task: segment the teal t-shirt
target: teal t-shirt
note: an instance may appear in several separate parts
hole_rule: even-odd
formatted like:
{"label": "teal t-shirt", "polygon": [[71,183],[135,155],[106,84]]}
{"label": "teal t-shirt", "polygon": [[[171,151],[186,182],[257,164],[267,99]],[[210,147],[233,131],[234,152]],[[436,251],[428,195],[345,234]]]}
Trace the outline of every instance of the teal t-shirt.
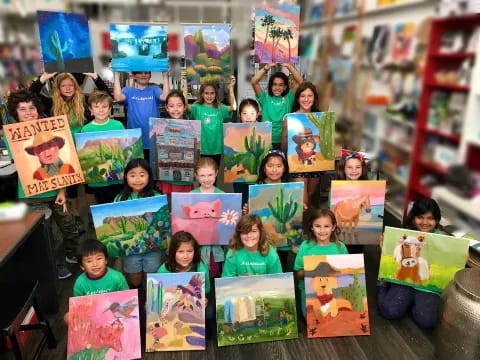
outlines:
{"label": "teal t-shirt", "polygon": [[[125,200],[133,200],[141,198],[136,194],[132,192],[128,198]],[[122,201],[121,198],[121,194],[119,194],[114,198],[114,202],[118,202]],[[155,196],[162,195],[156,191],[154,191],[154,195],[152,196]]]}
{"label": "teal t-shirt", "polygon": [[105,131],[120,130],[124,130],[125,128],[123,124],[119,121],[112,119],[109,118],[105,123],[101,124],[95,122],[95,120],[94,120],[83,126],[79,132],[83,133],[94,132]]}
{"label": "teal t-shirt", "polygon": [[272,122],[272,143],[280,143],[282,135],[283,119],[286,114],[291,112],[291,110],[294,98],[294,93],[290,90],[285,97],[270,96],[266,91],[262,90],[260,94],[257,98],[262,110],[262,123],[267,121]]}
{"label": "teal t-shirt", "polygon": [[[203,193],[200,190],[199,186],[198,188],[196,188],[190,191],[190,193]],[[220,189],[216,187],[215,188],[215,189],[213,193],[223,193],[225,192]]]}
{"label": "teal t-shirt", "polygon": [[73,297],[81,296],[99,294],[108,292],[112,292],[126,290],[130,289],[123,274],[113,269],[107,267],[107,271],[104,276],[98,279],[90,279],[85,272],[80,275],[75,282],[73,289]]}
{"label": "teal t-shirt", "polygon": [[[205,294],[208,294],[210,291],[210,284],[209,271],[205,264],[203,262],[199,262],[197,270],[190,269],[190,271],[195,272],[203,272],[205,275]],[[165,263],[161,265],[157,271],[157,273],[173,273],[166,268],[167,267]]]}
{"label": "teal t-shirt", "polygon": [[243,248],[235,251],[234,253],[232,249],[228,250],[222,272],[222,277],[234,277],[246,275],[258,275],[282,273],[281,263],[275,248],[270,246],[266,256],[262,256],[259,251],[252,253]]}
{"label": "teal t-shirt", "polygon": [[210,155],[223,154],[223,121],[231,117],[228,106],[222,104],[219,108],[212,107],[201,104],[193,104],[191,108],[191,119],[200,120],[201,122],[201,142],[200,146],[201,154]]}
{"label": "teal t-shirt", "polygon": [[[304,261],[303,257],[313,255],[327,255],[348,254],[348,250],[343,242],[340,242],[340,247],[338,247],[336,243],[331,243],[328,245],[319,245],[314,241],[310,241],[304,240],[300,246],[295,260],[294,267],[294,271],[299,271],[304,269]],[[298,285],[300,290],[302,310],[304,315],[306,314],[306,308],[305,304],[306,298],[305,287],[305,283],[304,279],[300,279]]]}

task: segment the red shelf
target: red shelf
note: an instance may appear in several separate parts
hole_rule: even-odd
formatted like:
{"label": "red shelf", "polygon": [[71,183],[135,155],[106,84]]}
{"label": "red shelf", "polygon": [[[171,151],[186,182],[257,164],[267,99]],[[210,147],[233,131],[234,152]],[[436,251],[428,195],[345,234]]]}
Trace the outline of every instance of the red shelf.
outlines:
{"label": "red shelf", "polygon": [[430,169],[429,170],[441,175],[446,175],[447,171],[448,170],[444,167],[434,162],[422,159],[419,162],[419,164],[428,169]]}
{"label": "red shelf", "polygon": [[461,139],[459,135],[449,134],[436,129],[426,128],[425,127],[425,131],[430,134],[432,135],[436,135],[444,138],[456,143],[459,143]]}
{"label": "red shelf", "polygon": [[412,184],[412,189],[417,193],[423,196],[424,197],[429,197],[431,196],[431,192],[429,188],[423,185],[419,184],[414,184],[413,186]]}
{"label": "red shelf", "polygon": [[466,92],[470,91],[470,87],[468,86],[464,86],[448,83],[440,83],[433,81],[432,82],[428,82],[426,85],[430,87],[434,87],[443,89],[447,90],[456,91]]}
{"label": "red shelf", "polygon": [[474,52],[463,52],[449,53],[445,53],[437,52],[439,53],[434,53],[430,55],[437,58],[448,59],[462,59],[472,57],[476,56]]}

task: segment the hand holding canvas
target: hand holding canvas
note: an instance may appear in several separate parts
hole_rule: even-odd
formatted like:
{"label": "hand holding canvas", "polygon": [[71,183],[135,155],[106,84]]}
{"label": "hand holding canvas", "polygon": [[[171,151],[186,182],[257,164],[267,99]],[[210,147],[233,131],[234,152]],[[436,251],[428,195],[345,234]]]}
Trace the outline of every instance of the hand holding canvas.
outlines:
{"label": "hand holding canvas", "polygon": [[42,74],[39,79],[42,84],[44,84],[50,79],[54,77],[57,73],[58,72],[48,73],[46,72]]}
{"label": "hand holding canvas", "polygon": [[64,214],[65,213],[67,212],[67,204],[65,195],[65,191],[64,189],[60,189],[57,195],[55,202],[56,205],[62,206]]}

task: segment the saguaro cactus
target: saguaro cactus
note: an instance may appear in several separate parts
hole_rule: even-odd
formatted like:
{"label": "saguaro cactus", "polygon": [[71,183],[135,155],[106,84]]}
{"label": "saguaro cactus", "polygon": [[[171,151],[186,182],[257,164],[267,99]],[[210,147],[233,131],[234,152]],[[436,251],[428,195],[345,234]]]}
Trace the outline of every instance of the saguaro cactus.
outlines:
{"label": "saguaro cactus", "polygon": [[254,175],[258,174],[258,167],[263,154],[265,149],[265,141],[261,139],[261,135],[256,136],[256,129],[254,126],[252,129],[252,133],[249,137],[247,136],[244,137],[244,145],[247,151],[251,155],[246,157],[244,164],[248,167],[250,174]]}
{"label": "saguaro cactus", "polygon": [[286,233],[286,223],[293,218],[296,212],[298,207],[298,203],[294,202],[292,198],[292,194],[290,194],[288,198],[288,202],[284,203],[284,189],[280,188],[277,195],[275,199],[275,206],[274,208],[270,202],[268,202],[268,206],[273,216],[279,223],[277,227],[277,233]]}
{"label": "saguaro cactus", "polygon": [[335,114],[332,112],[323,112],[319,119],[315,114],[311,113],[307,114],[307,119],[319,129],[320,139],[320,151],[326,160],[334,160],[334,144]]}
{"label": "saguaro cactus", "polygon": [[65,67],[63,56],[63,52],[67,51],[68,46],[68,42],[66,40],[63,45],[63,47],[61,44],[58,33],[57,31],[54,31],[50,38],[51,42],[50,50],[52,54],[56,59],[57,64],[59,69],[59,71],[64,71]]}

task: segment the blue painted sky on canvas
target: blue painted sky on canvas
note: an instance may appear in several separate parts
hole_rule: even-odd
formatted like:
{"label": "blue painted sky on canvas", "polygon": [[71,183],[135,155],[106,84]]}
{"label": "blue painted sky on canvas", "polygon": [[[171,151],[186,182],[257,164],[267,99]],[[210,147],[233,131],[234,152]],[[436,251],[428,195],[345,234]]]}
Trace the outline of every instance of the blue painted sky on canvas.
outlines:
{"label": "blue painted sky on canvas", "polygon": [[122,38],[131,38],[140,39],[162,35],[167,35],[167,27],[163,25],[139,25],[117,24],[110,24],[110,35],[111,39],[116,40]]}
{"label": "blue painted sky on canvas", "polygon": [[76,148],[79,149],[83,148],[86,142],[90,140],[104,139],[119,138],[141,138],[141,129],[127,129],[125,130],[116,130],[96,132],[86,133],[79,133],[75,134],[75,140]]}
{"label": "blue painted sky on canvas", "polygon": [[230,25],[206,25],[202,26],[184,26],[184,36],[190,35],[194,35],[195,32],[202,30],[203,34],[203,38],[205,42],[210,43],[216,44],[219,49],[221,49],[230,43]]}
{"label": "blue painted sky on canvas", "polygon": [[163,286],[175,286],[180,284],[187,285],[192,277],[192,276],[197,275],[201,275],[203,279],[205,275],[203,272],[186,272],[182,273],[175,273],[159,274],[161,273],[153,274],[147,274],[147,282],[150,280],[157,284],[161,282]]}

